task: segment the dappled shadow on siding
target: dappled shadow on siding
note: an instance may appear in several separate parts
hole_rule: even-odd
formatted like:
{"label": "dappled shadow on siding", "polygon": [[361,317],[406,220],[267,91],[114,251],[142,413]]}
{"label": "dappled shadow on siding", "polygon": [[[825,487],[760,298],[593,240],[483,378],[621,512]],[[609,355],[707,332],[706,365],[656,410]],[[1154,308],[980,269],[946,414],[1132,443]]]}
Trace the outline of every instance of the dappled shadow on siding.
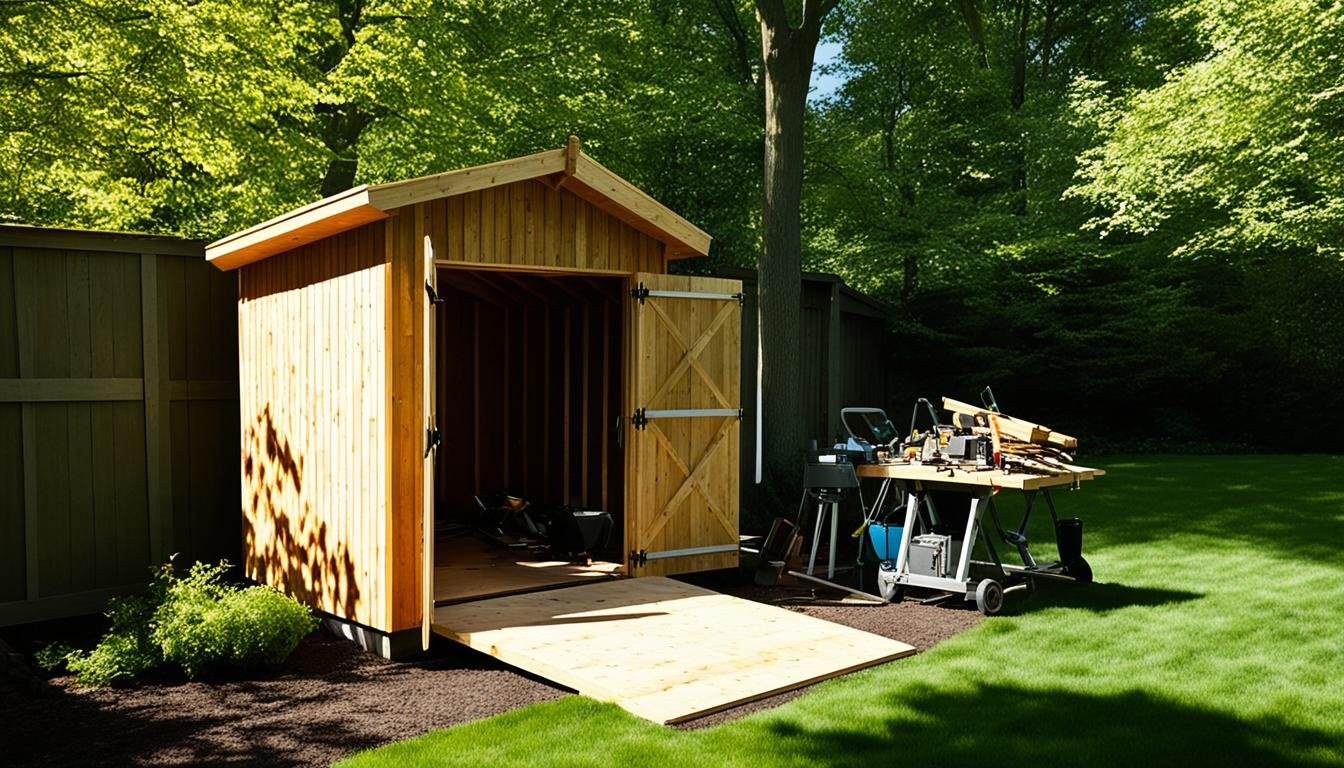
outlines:
{"label": "dappled shadow on siding", "polygon": [[244,562],[246,575],[262,583],[271,584],[316,607],[342,617],[368,623],[371,617],[359,615],[360,591],[356,567],[343,531],[333,532],[327,521],[314,512],[311,500],[303,495],[305,459],[295,452],[289,440],[277,430],[269,404],[244,428],[243,471],[247,488],[243,518]]}

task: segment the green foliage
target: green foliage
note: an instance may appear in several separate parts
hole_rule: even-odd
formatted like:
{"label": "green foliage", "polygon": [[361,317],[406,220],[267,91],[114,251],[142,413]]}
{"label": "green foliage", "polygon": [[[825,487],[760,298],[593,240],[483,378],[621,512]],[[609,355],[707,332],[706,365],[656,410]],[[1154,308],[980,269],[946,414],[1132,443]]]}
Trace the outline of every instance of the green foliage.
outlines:
{"label": "green foliage", "polygon": [[239,590],[222,582],[228,564],[208,565],[197,563],[186,576],[171,583],[165,600],[156,613],[152,638],[162,649],[164,659],[183,668],[190,677],[209,669],[231,667],[242,669],[277,665],[287,658],[301,639],[316,627],[316,620],[305,606],[269,587],[255,586]]}
{"label": "green foliage", "polygon": [[591,0],[561,4],[536,0],[314,0],[304,3],[146,0],[55,0],[0,5],[0,221],[147,231],[213,238],[356,184],[402,179],[561,146],[570,132],[579,134],[590,153],[716,235],[716,258],[738,264],[754,259],[760,132],[754,16],[740,4]]}
{"label": "green foliage", "polygon": [[67,670],[67,661],[72,654],[78,654],[78,650],[66,643],[57,641],[45,646],[34,653],[34,660],[40,669],[53,673],[59,673]]}
{"label": "green foliage", "polygon": [[176,575],[170,563],[159,569],[150,585],[136,595],[112,600],[108,611],[111,628],[95,648],[86,654],[56,644],[45,649],[39,663],[52,670],[63,662],[81,685],[98,686],[125,682],[168,664],[179,666],[192,678],[206,670],[227,668],[244,669],[276,665],[284,661],[303,637],[313,630],[317,622],[307,607],[267,586],[241,588],[224,582],[230,564],[222,562],[215,565],[195,563],[182,578]]}
{"label": "green foliage", "polygon": [[1100,232],[1153,235],[1177,256],[1198,256],[1290,251],[1344,259],[1344,148],[1338,139],[1344,132],[1344,63],[1339,46],[1344,37],[1344,4],[1314,0],[1276,0],[1256,3],[1192,0],[1170,11],[1193,26],[1208,53],[1169,71],[1158,86],[1123,93],[1105,103],[1085,97],[1079,109],[1104,115],[1101,143],[1082,155],[1078,184],[1069,193],[1098,207],[1099,213],[1089,223]]}

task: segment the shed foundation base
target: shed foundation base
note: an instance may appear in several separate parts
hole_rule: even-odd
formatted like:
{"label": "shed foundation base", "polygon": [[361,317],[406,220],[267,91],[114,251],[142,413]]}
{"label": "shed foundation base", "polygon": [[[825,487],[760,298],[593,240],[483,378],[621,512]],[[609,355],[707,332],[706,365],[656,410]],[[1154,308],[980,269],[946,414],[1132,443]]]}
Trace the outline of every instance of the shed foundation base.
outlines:
{"label": "shed foundation base", "polygon": [[419,628],[409,629],[389,633],[374,629],[334,616],[319,612],[321,623],[325,629],[340,637],[347,639],[363,649],[393,661],[402,661],[414,658],[422,654],[422,633]]}

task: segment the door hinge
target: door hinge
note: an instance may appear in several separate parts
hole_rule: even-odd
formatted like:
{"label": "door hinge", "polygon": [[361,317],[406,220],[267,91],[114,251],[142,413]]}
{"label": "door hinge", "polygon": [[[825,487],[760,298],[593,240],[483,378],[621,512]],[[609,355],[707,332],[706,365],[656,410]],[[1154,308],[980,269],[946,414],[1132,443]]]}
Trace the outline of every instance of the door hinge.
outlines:
{"label": "door hinge", "polygon": [[650,289],[641,282],[640,282],[637,288],[633,289],[631,293],[632,298],[636,299],[642,305],[649,296],[650,294]]}
{"label": "door hinge", "polygon": [[426,447],[424,456],[427,458],[441,445],[441,436],[440,429],[435,425],[427,427],[426,436]]}
{"label": "door hinge", "polygon": [[637,551],[631,550],[629,554],[629,561],[631,569],[642,567],[647,563],[647,551],[642,549]]}
{"label": "door hinge", "polygon": [[442,296],[438,295],[433,285],[427,280],[425,282],[425,289],[429,300],[432,305],[440,305],[446,301]]}
{"label": "door hinge", "polygon": [[644,429],[650,420],[646,417],[644,408],[637,408],[631,418],[632,427],[636,429]]}

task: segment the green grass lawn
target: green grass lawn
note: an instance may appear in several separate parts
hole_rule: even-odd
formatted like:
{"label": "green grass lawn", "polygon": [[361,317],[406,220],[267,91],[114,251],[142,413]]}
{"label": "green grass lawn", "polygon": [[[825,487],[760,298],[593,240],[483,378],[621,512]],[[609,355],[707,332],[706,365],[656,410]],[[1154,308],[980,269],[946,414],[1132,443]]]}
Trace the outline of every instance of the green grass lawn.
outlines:
{"label": "green grass lawn", "polygon": [[[457,765],[766,766],[1089,765],[1344,765],[1344,457],[1117,457],[1101,464],[1111,473],[1074,493],[1058,493],[1060,513],[1085,518],[1086,551],[1099,583],[1010,595],[1004,613],[926,653],[834,680],[779,708],[703,731],[683,732],[641,721],[618,708],[575,695],[355,755],[347,766]],[[1046,516],[1033,538],[1050,541]]]}

